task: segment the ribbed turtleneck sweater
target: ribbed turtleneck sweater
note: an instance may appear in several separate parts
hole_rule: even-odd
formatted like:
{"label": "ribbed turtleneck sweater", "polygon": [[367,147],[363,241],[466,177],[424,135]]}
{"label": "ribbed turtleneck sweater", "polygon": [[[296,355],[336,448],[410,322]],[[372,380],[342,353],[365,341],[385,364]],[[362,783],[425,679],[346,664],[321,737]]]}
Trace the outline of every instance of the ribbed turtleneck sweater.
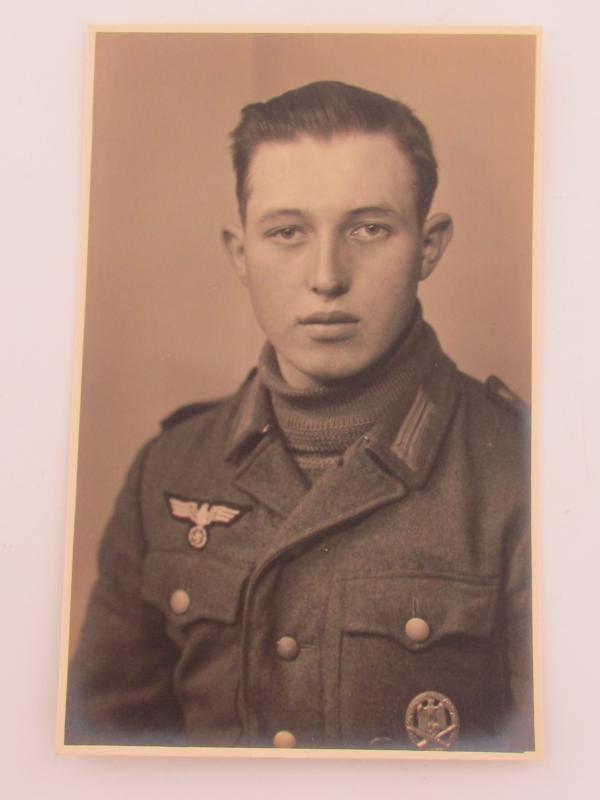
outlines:
{"label": "ribbed turtleneck sweater", "polygon": [[395,346],[374,365],[357,375],[314,388],[304,389],[293,388],[282,377],[273,347],[268,342],[264,347],[259,360],[258,371],[262,382],[269,392],[276,420],[293,459],[308,481],[312,483],[327,469],[339,463],[345,451],[364,434],[394,405],[413,395],[424,373],[429,367],[431,360],[433,332],[423,321],[420,309],[419,305],[408,328]]}

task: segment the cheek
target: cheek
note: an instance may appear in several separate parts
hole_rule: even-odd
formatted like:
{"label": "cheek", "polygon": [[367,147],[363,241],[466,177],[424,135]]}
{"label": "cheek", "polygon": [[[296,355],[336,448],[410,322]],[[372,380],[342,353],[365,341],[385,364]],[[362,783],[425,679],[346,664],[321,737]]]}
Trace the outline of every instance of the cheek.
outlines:
{"label": "cheek", "polygon": [[393,255],[371,261],[355,272],[356,290],[363,297],[365,302],[380,316],[391,313],[393,309],[406,303],[412,304],[418,283],[419,265],[414,256],[402,258]]}
{"label": "cheek", "polygon": [[265,334],[272,342],[277,342],[287,327],[292,307],[292,293],[280,270],[272,270],[268,268],[262,268],[248,273],[248,288],[251,301],[257,321]]}
{"label": "cheek", "polygon": [[301,282],[299,266],[289,255],[286,257],[271,246],[256,246],[247,250],[246,259],[247,283],[254,307],[276,317],[284,314],[286,308],[298,294],[299,286]]}
{"label": "cheek", "polygon": [[276,319],[285,317],[286,313],[290,311],[297,293],[291,281],[287,280],[285,276],[280,273],[269,273],[265,272],[258,275],[252,275],[248,281],[248,287],[252,303],[255,309],[261,316]]}

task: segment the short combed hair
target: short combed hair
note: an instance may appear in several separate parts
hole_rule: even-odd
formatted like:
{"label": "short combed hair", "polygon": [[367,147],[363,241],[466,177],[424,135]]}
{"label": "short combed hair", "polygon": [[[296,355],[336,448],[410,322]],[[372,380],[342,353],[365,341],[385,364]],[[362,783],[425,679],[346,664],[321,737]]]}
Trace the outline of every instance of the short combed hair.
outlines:
{"label": "short combed hair", "polygon": [[351,132],[386,133],[392,136],[399,148],[409,159],[416,175],[416,206],[420,223],[425,219],[429,211],[438,180],[437,165],[428,131],[410,108],[399,101],[359,87],[335,81],[320,81],[297,88],[263,102],[247,105],[242,109],[240,122],[231,134],[231,147],[236,180],[236,191],[241,219],[245,223],[248,194],[248,175],[253,154],[261,143],[276,141],[292,141],[303,135],[324,139]]}

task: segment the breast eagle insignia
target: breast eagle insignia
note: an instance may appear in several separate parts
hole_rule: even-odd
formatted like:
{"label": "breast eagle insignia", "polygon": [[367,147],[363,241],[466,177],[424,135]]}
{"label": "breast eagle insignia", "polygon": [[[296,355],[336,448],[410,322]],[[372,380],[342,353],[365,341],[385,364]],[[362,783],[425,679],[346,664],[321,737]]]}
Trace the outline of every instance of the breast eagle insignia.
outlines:
{"label": "breast eagle insignia", "polygon": [[211,504],[207,501],[200,501],[186,500],[168,495],[168,502],[171,515],[175,518],[181,520],[187,520],[193,523],[187,534],[188,542],[192,548],[200,550],[206,546],[208,539],[209,527],[216,525],[229,526],[243,513],[248,509],[217,503]]}

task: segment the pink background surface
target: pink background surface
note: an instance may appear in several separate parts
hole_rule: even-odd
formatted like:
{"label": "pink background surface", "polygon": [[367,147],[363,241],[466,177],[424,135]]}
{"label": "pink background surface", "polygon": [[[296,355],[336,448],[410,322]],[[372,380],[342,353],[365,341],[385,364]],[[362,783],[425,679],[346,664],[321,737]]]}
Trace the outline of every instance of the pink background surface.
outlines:
{"label": "pink background surface", "polygon": [[[597,215],[600,156],[600,118],[592,89],[600,69],[600,9],[589,0],[554,5],[540,0],[505,0],[501,3],[434,0],[383,0],[374,7],[355,0],[256,4],[235,0],[200,6],[196,0],[145,0],[56,0],[52,4],[23,0],[5,7],[1,49],[3,110],[2,277],[3,381],[0,402],[4,424],[1,457],[4,520],[0,530],[0,588],[4,650],[0,665],[3,724],[0,728],[3,790],[9,797],[102,800],[108,797],[141,797],[152,800],[209,793],[214,800],[288,798],[433,797],[460,796],[461,800],[588,796],[596,791],[599,644],[594,628],[600,550],[597,498],[600,481],[600,421],[595,400],[600,394],[600,362],[597,356],[600,244]],[[396,763],[251,761],[70,757],[56,755],[55,732],[59,670],[71,373],[73,361],[84,70],[85,25],[106,21],[122,23],[268,23],[438,25],[544,25],[543,101],[540,152],[542,223],[539,241],[542,271],[538,296],[542,337],[537,360],[539,526],[543,537],[541,573],[546,757],[541,763]]]}

